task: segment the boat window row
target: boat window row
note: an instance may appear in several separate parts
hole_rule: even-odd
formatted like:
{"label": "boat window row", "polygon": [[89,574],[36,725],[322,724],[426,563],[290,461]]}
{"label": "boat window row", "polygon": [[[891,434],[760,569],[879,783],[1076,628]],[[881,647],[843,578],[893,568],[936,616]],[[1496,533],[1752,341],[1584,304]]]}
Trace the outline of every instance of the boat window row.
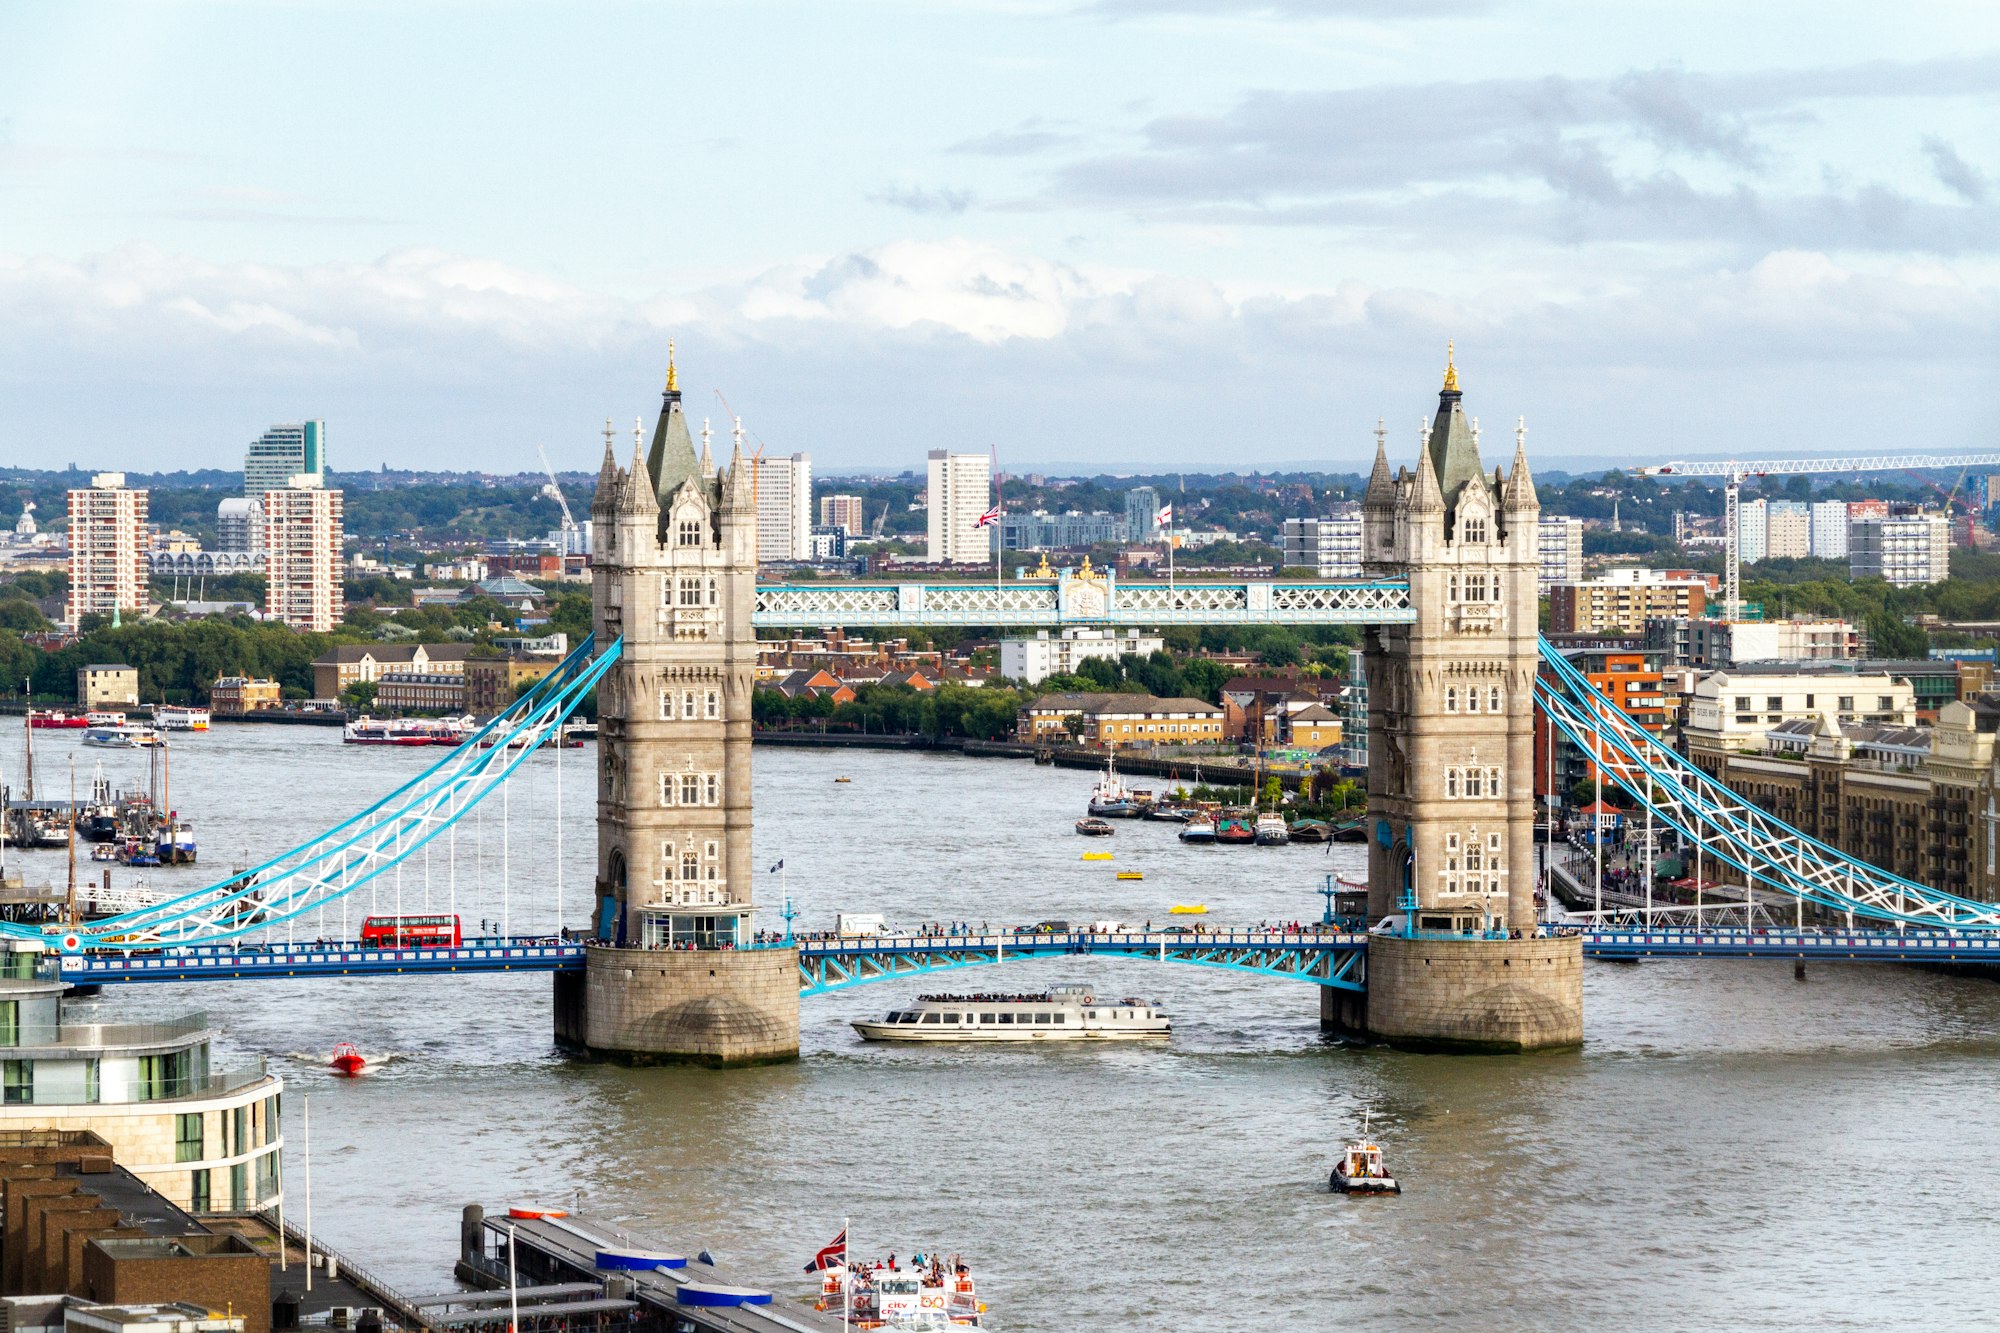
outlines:
{"label": "boat window row", "polygon": [[[962,1015],[966,1024],[975,1020],[980,1024],[1019,1025],[1065,1025],[1067,1016],[1065,1012],[1045,1012],[1035,1013],[1006,1011]],[[962,1025],[961,1014],[954,1012],[928,1012],[904,1011],[891,1014],[889,1021],[897,1023],[913,1023]]]}

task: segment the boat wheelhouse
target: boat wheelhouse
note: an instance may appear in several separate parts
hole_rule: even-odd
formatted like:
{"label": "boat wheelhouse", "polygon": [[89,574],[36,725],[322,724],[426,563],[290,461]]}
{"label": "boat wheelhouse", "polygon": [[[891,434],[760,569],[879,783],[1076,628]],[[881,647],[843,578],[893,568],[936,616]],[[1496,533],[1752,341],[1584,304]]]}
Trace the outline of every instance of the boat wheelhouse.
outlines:
{"label": "boat wheelhouse", "polygon": [[863,1040],[908,1042],[965,1041],[1039,1042],[1043,1041],[1167,1039],[1171,1034],[1171,1020],[1160,1002],[1140,999],[1099,997],[1091,987],[1070,984],[1039,993],[1016,994],[924,995],[914,1003],[892,1011],[881,1021],[856,1021],[852,1025]]}

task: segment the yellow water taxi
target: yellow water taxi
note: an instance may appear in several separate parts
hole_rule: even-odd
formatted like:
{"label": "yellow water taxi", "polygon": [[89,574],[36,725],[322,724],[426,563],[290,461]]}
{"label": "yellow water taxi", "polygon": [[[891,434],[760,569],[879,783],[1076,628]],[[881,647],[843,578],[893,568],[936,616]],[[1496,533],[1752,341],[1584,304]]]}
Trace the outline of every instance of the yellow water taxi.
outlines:
{"label": "yellow water taxi", "polygon": [[1083,852],[1080,859],[1084,861],[1110,861],[1114,859],[1115,854],[1110,852]]}
{"label": "yellow water taxi", "polygon": [[1144,880],[1143,872],[1133,871],[1117,871],[1115,877],[1119,880]]}
{"label": "yellow water taxi", "polygon": [[1170,914],[1177,915],[1201,915],[1206,914],[1208,910],[1205,904],[1175,904],[1170,907]]}

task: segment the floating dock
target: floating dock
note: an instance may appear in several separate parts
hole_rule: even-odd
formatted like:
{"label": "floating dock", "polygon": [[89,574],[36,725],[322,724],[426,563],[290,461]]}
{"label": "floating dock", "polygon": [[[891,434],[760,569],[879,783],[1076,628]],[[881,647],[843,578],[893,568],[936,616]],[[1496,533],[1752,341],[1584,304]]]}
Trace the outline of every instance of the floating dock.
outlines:
{"label": "floating dock", "polygon": [[[615,1228],[562,1210],[517,1207],[489,1216],[479,1204],[464,1209],[457,1276],[462,1283],[503,1290],[509,1279],[509,1239],[522,1286],[581,1296],[593,1309],[585,1311],[558,1297],[550,1314],[656,1317],[678,1333],[841,1333],[842,1319],[730,1274],[709,1260],[704,1249],[690,1254],[671,1245],[637,1241]],[[476,1307],[463,1310],[454,1323],[477,1323]],[[601,1290],[603,1296],[593,1299],[585,1291]]]}

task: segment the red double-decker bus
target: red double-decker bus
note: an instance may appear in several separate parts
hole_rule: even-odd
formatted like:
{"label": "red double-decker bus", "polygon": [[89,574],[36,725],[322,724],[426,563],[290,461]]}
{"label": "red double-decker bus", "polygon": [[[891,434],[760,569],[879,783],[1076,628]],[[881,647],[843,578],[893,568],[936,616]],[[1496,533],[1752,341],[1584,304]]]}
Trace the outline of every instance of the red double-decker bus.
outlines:
{"label": "red double-decker bus", "polygon": [[437,947],[458,947],[462,942],[460,919],[455,915],[372,915],[365,918],[361,926],[360,941],[364,946],[384,948]]}

